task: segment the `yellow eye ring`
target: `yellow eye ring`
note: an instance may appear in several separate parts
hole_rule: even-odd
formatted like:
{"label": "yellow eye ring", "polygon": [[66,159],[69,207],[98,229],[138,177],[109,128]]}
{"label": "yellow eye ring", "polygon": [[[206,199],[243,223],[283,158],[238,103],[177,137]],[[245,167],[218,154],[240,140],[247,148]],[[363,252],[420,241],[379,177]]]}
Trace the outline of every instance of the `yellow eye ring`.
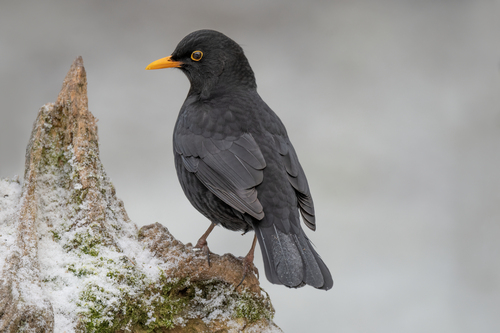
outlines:
{"label": "yellow eye ring", "polygon": [[194,61],[199,61],[201,60],[203,56],[203,52],[199,51],[194,51],[191,55],[191,59]]}

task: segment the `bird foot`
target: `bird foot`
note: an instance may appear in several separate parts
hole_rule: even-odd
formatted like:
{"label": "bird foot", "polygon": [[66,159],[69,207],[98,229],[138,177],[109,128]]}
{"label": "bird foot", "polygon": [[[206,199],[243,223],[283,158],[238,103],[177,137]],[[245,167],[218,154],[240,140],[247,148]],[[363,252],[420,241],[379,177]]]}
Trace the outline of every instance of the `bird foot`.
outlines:
{"label": "bird foot", "polygon": [[210,266],[210,251],[208,247],[207,238],[214,228],[216,224],[212,223],[211,223],[209,227],[206,231],[199,239],[197,243],[194,248],[198,248],[202,250],[207,256],[207,260],[209,268]]}
{"label": "bird foot", "polygon": [[210,251],[208,245],[208,241],[207,243],[206,239],[200,238],[197,243],[197,244],[193,247],[199,249],[206,254],[207,258],[207,262],[209,267],[210,267]]}
{"label": "bird foot", "polygon": [[256,275],[258,280],[259,278],[259,274],[258,270],[253,263],[253,259],[254,259],[253,253],[243,257],[238,257],[242,260],[243,264],[243,276],[241,280],[235,289],[236,289],[242,284],[246,277],[248,272],[253,271]]}

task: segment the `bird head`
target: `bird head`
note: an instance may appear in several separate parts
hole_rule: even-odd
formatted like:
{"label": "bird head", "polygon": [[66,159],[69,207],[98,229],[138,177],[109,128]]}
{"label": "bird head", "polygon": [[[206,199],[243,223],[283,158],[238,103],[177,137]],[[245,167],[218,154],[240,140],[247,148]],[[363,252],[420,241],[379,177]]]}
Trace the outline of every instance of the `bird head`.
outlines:
{"label": "bird head", "polygon": [[199,30],[189,34],[181,40],[171,55],[153,62],[146,67],[147,70],[167,68],[179,68],[185,73],[191,84],[189,95],[198,94],[202,99],[207,98],[220,91],[231,91],[231,89],[246,88],[255,89],[256,86],[254,74],[242,49],[238,44],[228,37],[221,33],[213,30]]}

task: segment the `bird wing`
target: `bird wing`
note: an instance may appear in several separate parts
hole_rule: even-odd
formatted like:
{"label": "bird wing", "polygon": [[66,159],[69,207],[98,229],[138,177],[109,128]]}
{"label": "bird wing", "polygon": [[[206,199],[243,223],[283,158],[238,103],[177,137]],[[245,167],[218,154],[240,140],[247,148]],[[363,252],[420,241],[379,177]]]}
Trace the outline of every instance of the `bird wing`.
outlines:
{"label": "bird wing", "polygon": [[250,133],[245,133],[240,136],[217,140],[192,133],[184,133],[175,137],[174,146],[175,151],[181,155],[184,166],[188,171],[194,173],[197,177],[209,190],[226,203],[240,212],[248,214],[260,220],[264,217],[263,207],[257,197],[257,191],[255,187],[263,181],[263,170],[266,165],[262,152]]}
{"label": "bird wing", "polygon": [[300,212],[307,227],[312,230],[316,229],[314,206],[311,194],[309,188],[306,176],[301,166],[294,148],[288,137],[279,135],[273,135],[273,139],[279,152],[283,159],[289,181],[295,190],[296,192]]}

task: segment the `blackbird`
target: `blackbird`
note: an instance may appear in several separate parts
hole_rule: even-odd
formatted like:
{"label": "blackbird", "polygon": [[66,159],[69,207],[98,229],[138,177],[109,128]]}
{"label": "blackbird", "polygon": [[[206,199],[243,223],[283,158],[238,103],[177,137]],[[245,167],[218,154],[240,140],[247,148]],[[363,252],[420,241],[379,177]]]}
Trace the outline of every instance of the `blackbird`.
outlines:
{"label": "blackbird", "polygon": [[301,228],[299,210],[306,226],[312,230],[316,228],[314,206],[306,177],[283,124],[279,118],[259,96],[254,73],[241,47],[226,35],[212,30],[200,30],[191,33],[181,40],[171,55],[148,64],[146,69],[179,68],[190,80],[190,89],[178,116],[173,135],[173,146],[177,175],[184,193],[195,208],[213,223],[196,245],[209,253],[206,238],[216,224],[234,231],[255,231],[252,247],[245,259],[245,269],[253,264],[253,254],[257,237],[262,252],[266,276],[271,283],[297,288],[307,284],[319,289],[329,290],[334,284],[328,269]]}

